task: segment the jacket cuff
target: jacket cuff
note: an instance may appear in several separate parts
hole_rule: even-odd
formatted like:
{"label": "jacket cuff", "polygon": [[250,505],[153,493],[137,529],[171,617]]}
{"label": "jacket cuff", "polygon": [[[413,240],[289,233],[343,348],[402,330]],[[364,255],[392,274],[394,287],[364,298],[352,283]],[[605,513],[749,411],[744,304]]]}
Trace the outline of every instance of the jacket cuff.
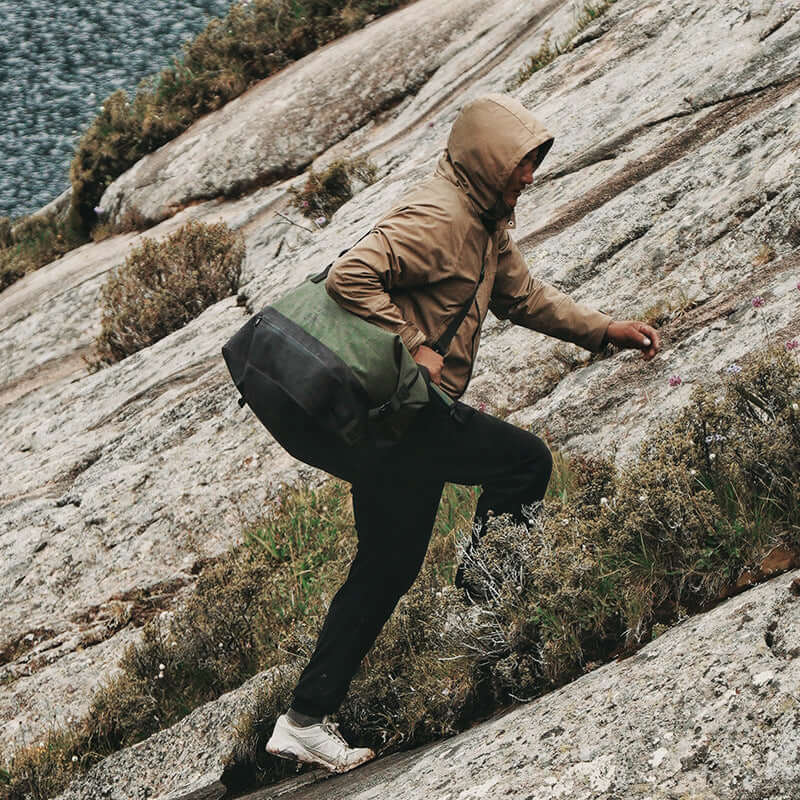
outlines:
{"label": "jacket cuff", "polygon": [[608,334],[608,329],[610,326],[612,320],[610,318],[609,321],[605,328],[598,350],[603,350],[610,342]]}
{"label": "jacket cuff", "polygon": [[582,321],[587,329],[586,332],[577,343],[581,346],[593,352],[601,352],[608,342],[607,333],[608,328],[613,319],[608,315],[598,311],[591,310],[586,315]]}
{"label": "jacket cuff", "polygon": [[413,323],[408,323],[399,333],[401,339],[409,352],[413,355],[420,345],[424,344],[427,338]]}

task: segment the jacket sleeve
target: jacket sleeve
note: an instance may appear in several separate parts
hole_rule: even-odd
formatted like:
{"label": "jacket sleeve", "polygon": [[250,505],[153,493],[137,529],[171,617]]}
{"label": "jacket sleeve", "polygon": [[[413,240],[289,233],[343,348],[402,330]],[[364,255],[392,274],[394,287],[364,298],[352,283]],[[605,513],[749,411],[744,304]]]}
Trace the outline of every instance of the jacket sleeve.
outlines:
{"label": "jacket sleeve", "polygon": [[449,218],[438,209],[413,206],[400,209],[380,222],[367,236],[334,262],[326,280],[327,293],[347,310],[399,335],[411,354],[428,339],[426,334],[404,317],[400,308],[392,301],[391,292],[428,284],[451,277],[457,271],[452,256],[459,235]]}
{"label": "jacket sleeve", "polygon": [[514,323],[528,328],[578,345],[592,351],[600,350],[612,317],[576,302],[563,292],[531,275],[523,257],[506,230],[501,239],[498,255],[498,267],[490,304],[491,311],[500,319],[509,319]]}

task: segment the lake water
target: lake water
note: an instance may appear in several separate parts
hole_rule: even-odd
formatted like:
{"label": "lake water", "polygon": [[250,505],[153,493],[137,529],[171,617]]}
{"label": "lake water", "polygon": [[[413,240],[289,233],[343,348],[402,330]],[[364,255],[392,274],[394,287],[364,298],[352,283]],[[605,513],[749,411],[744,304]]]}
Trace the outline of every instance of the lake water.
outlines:
{"label": "lake water", "polygon": [[150,0],[142,4],[134,0],[0,0],[0,215],[15,217],[41,207],[69,186],[68,169],[79,136],[97,112],[104,98],[118,87],[132,91],[141,78],[160,70],[179,52],[182,43],[204,28],[210,16],[224,16],[232,0]]}

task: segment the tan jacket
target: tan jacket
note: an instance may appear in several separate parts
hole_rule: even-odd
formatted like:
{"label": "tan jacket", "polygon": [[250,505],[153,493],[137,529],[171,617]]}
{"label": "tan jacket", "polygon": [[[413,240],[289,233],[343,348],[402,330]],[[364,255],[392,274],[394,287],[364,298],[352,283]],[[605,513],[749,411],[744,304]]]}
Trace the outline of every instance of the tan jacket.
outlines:
{"label": "tan jacket", "polygon": [[334,263],[326,282],[327,292],[346,309],[399,335],[412,353],[423,343],[435,343],[472,295],[483,268],[485,274],[475,298],[447,352],[442,373],[441,387],[456,399],[467,388],[479,342],[481,325],[489,309],[499,318],[598,351],[611,318],[575,302],[571,298],[532,275],[506,228],[513,226],[513,215],[491,220],[509,175],[525,155],[537,147],[539,163],[551,146],[554,138],[519,102],[505,95],[488,95],[466,105],[455,120],[444,152],[432,177],[408,193],[399,204],[383,217],[366,237]]}

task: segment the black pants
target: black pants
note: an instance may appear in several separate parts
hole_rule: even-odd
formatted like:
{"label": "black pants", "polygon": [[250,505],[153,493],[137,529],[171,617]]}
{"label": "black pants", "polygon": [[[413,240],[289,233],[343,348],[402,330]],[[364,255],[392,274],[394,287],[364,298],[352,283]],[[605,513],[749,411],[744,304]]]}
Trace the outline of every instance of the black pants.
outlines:
{"label": "black pants", "polygon": [[334,712],[341,704],[354,674],[402,595],[411,587],[422,565],[445,482],[483,486],[475,518],[485,520],[488,511],[519,514],[520,506],[542,500],[553,468],[547,445],[535,435],[459,403],[457,415],[450,415],[440,402],[432,402],[418,416],[400,443],[348,447],[320,427],[291,402],[276,397],[271,433],[292,456],[350,482],[359,547],[347,578],[332,601],[313,654],[295,689],[292,707],[304,714],[322,715]]}

